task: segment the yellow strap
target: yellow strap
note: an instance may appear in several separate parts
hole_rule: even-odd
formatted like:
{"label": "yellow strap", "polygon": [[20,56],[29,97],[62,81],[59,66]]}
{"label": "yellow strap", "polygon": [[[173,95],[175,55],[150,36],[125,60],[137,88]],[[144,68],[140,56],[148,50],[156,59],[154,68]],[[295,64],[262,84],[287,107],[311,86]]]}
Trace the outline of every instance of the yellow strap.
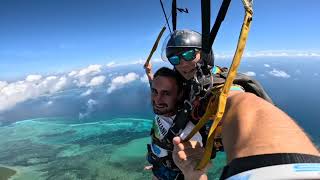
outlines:
{"label": "yellow strap", "polygon": [[153,54],[156,50],[158,46],[160,40],[163,34],[166,29],[166,25],[165,27],[164,25],[158,36],[149,55],[144,65],[150,64],[149,63]]}
{"label": "yellow strap", "polygon": [[246,43],[247,38],[251,23],[252,17],[252,9],[251,4],[244,0],[243,1],[246,12],[239,39],[238,42],[237,47],[231,66],[230,66],[226,81],[223,87],[217,87],[212,90],[213,96],[211,97],[205,113],[191,132],[184,140],[185,141],[189,140],[193,137],[195,133],[199,131],[205,124],[213,114],[214,119],[208,135],[207,143],[205,149],[204,155],[202,159],[198,165],[196,169],[203,169],[207,165],[210,160],[211,155],[214,142],[214,132],[221,120],[223,115],[226,104],[228,94],[234,80],[237,74],[237,70],[240,64],[241,59]]}

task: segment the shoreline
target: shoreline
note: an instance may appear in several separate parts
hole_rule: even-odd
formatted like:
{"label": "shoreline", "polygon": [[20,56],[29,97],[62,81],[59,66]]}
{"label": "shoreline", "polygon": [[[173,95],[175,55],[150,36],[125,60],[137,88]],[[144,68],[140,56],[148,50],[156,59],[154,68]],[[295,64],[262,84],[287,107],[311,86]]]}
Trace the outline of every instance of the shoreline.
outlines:
{"label": "shoreline", "polygon": [[14,175],[17,174],[17,171],[13,169],[7,168],[9,167],[0,166],[0,178],[1,180],[4,179],[4,180],[8,179]]}

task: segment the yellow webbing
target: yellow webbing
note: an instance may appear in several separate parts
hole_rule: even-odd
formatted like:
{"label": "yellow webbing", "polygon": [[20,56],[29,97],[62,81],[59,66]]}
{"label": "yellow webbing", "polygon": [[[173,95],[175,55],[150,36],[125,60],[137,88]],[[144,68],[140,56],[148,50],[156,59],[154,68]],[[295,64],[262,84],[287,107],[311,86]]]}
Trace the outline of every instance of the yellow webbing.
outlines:
{"label": "yellow webbing", "polygon": [[250,0],[242,0],[245,7],[245,12],[246,12],[245,16],[240,35],[238,41],[237,48],[231,65],[224,85],[218,86],[211,89],[212,96],[207,106],[205,113],[191,132],[184,140],[185,141],[189,140],[193,137],[195,133],[199,131],[201,127],[203,127],[211,116],[214,120],[209,132],[207,142],[205,148],[204,156],[198,165],[196,169],[203,169],[207,165],[210,160],[212,150],[214,143],[215,131],[222,118],[226,104],[227,99],[230,88],[237,74],[237,70],[240,64],[241,59],[246,43],[252,19],[253,12]]}
{"label": "yellow webbing", "polygon": [[163,34],[166,29],[166,25],[165,27],[164,25],[158,36],[155,42],[149,55],[145,63],[145,65],[149,64],[150,61],[153,54],[156,50],[158,46],[160,40]]}

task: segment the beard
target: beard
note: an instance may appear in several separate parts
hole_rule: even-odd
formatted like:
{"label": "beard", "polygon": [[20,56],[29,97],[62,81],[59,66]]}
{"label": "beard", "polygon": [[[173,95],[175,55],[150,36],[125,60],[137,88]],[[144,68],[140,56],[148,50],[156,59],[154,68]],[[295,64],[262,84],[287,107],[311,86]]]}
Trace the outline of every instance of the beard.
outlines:
{"label": "beard", "polygon": [[176,109],[172,108],[169,108],[168,105],[164,104],[161,106],[165,106],[164,107],[160,109],[156,108],[156,107],[153,103],[153,110],[155,114],[159,115],[172,114],[176,114],[174,113]]}

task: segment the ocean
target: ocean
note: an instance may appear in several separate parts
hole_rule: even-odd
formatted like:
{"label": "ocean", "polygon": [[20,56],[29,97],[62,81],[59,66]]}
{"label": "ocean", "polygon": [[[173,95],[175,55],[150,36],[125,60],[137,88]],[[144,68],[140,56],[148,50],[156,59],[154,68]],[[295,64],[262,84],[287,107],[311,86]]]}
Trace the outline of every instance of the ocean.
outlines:
{"label": "ocean", "polygon": [[[46,179],[50,180],[65,179],[150,179],[152,173],[142,169],[148,164],[145,157],[146,153],[146,144],[150,142],[149,133],[153,116],[150,101],[149,89],[147,84],[135,83],[118,90],[109,95],[104,88],[95,91],[88,97],[80,97],[81,93],[87,90],[73,90],[62,92],[52,97],[42,97],[22,103],[12,110],[1,114],[0,138],[0,179],[5,179],[9,177],[16,180],[25,180]],[[246,59],[241,65],[241,72],[254,72],[255,78],[259,80],[275,102],[276,106],[288,113],[306,132],[318,146],[320,145],[319,96],[320,81],[319,60],[297,60],[293,59],[271,60],[262,59],[254,60]],[[226,162],[224,153],[218,153],[209,172],[209,179],[218,179]],[[87,104],[88,100],[93,99],[98,103],[93,108],[89,108]],[[45,106],[48,100],[54,101],[52,107]],[[86,118],[79,118],[79,112],[86,114]]]}

